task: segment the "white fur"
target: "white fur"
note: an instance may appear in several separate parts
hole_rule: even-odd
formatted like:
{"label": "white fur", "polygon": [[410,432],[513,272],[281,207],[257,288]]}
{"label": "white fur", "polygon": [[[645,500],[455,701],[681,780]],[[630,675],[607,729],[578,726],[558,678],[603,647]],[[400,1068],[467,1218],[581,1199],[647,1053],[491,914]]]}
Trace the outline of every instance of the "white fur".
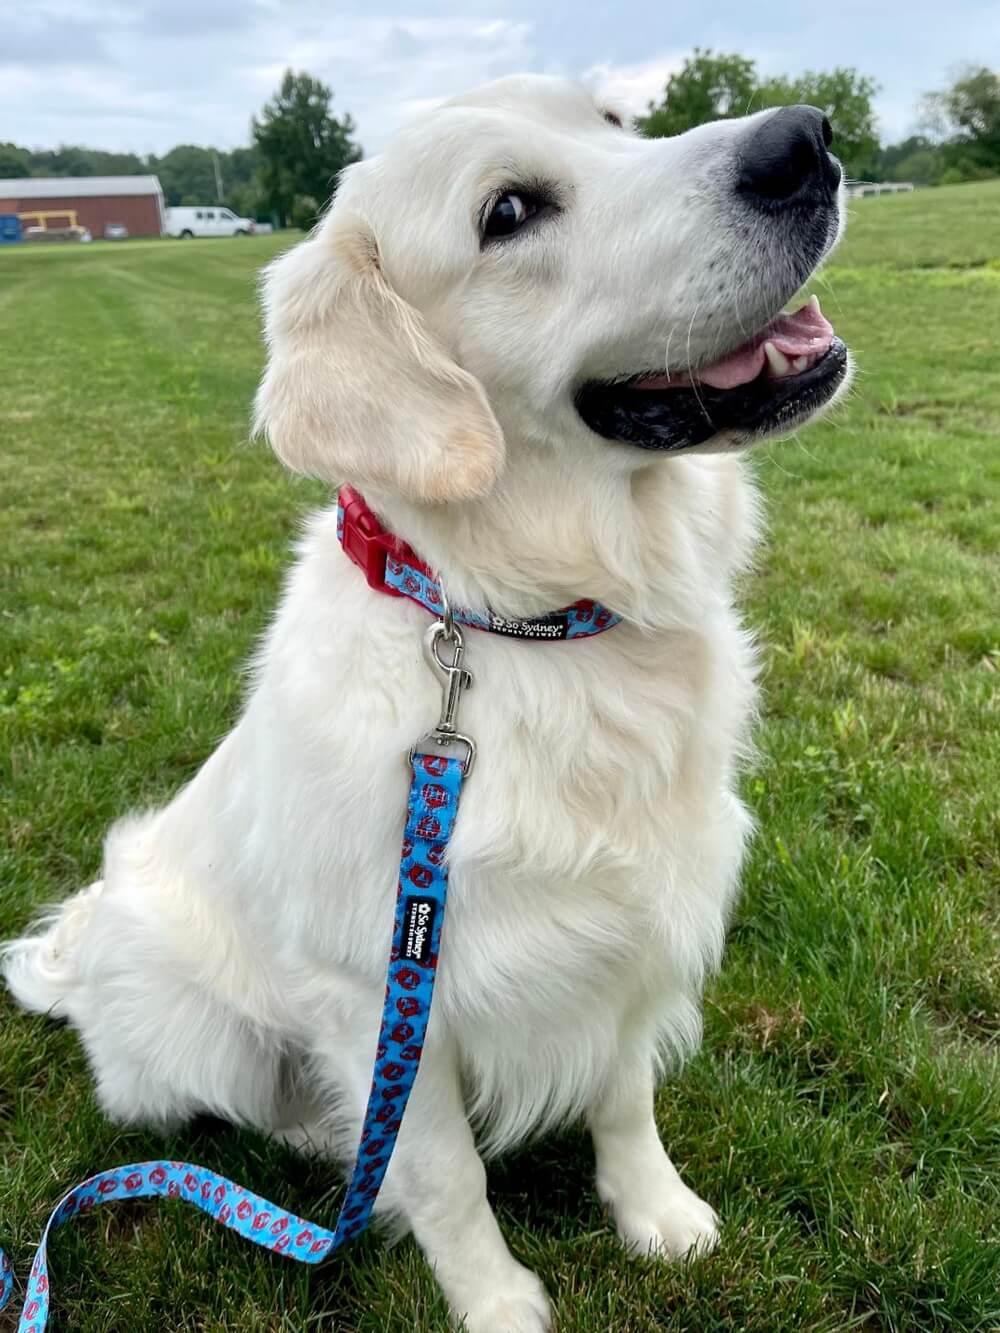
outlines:
{"label": "white fur", "polygon": [[[518,616],[593,596],[624,615],[626,624],[586,643],[536,645],[469,631],[466,651],[476,684],[463,700],[461,723],[480,745],[452,844],[450,897],[431,1036],[379,1207],[417,1235],[456,1314],[472,1333],[547,1329],[549,1304],[538,1280],[510,1257],[487,1203],[481,1155],[576,1117],[587,1116],[595,1139],[599,1189],[629,1250],[674,1255],[715,1243],[715,1216],[681,1181],[655,1135],[651,1089],[662,1060],[697,1043],[702,983],[718,962],[750,821],[733,788],[754,700],[754,651],[732,607],[732,577],[746,563],[757,529],[754,491],[735,452],[660,457],[597,439],[576,416],[570,394],[578,378],[685,364],[764,321],[792,293],[780,256],[727,230],[727,195],[718,177],[746,123],[732,122],[652,144],[609,126],[583,89],[554,80],[506,80],[441,109],[401,134],[381,157],[351,168],[318,232],[273,264],[265,286],[270,362],[258,400],[258,421],[292,467],[361,485],[382,516],[439,569],[454,599]],[[102,883],[66,903],[41,934],[13,943],[6,978],[23,1005],[66,1016],[80,1032],[108,1115],[166,1125],[206,1108],[350,1163],[366,1097],[385,972],[407,782],[406,749],[436,719],[440,690],[421,656],[424,610],[372,592],[338,547],[332,509],[312,519],[257,666],[242,718],[191,783],[165,809],[124,819],[108,834]],[[561,182],[565,212],[514,243],[480,252],[475,215],[490,187],[534,176]]]}

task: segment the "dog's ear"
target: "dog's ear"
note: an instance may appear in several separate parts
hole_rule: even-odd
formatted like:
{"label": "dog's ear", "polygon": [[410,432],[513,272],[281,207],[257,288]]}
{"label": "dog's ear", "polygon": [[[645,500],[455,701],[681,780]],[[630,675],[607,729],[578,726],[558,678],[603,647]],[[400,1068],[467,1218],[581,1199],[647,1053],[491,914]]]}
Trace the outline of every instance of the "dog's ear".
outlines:
{"label": "dog's ear", "polygon": [[277,455],[290,469],[338,483],[375,484],[429,504],[485,495],[495,480],[505,455],[502,433],[478,381],[455,363],[425,325],[419,314],[393,291],[381,270],[376,239],[362,219],[333,210],[314,235],[269,265],[262,288],[269,361],[255,400],[255,430],[265,433]]}

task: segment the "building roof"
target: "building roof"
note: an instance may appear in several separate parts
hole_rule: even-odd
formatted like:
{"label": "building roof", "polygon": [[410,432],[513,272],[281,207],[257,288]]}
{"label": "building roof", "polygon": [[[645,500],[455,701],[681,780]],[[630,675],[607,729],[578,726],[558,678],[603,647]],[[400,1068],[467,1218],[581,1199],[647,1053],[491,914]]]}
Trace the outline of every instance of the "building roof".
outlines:
{"label": "building roof", "polygon": [[123,175],[115,176],[0,178],[0,198],[40,199],[49,198],[111,196],[132,196],[161,195],[162,191],[158,178],[152,175]]}

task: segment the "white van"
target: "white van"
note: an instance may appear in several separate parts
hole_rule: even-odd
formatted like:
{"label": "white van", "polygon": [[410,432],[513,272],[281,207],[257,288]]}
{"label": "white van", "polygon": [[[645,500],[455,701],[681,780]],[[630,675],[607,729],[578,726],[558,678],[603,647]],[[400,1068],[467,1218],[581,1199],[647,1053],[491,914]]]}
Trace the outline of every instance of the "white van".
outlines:
{"label": "white van", "polygon": [[256,228],[252,219],[235,216],[229,209],[216,205],[169,207],[165,210],[166,218],[166,236],[188,239],[198,237],[235,236],[250,235]]}

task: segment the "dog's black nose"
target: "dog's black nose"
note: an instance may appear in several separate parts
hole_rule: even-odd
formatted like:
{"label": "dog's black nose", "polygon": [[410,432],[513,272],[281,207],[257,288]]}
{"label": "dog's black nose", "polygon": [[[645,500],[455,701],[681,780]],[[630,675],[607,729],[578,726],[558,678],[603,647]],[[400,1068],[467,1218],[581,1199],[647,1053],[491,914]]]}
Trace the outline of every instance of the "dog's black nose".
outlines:
{"label": "dog's black nose", "polygon": [[758,201],[779,204],[795,201],[818,202],[829,199],[840,183],[841,173],[839,162],[827,151],[832,139],[832,128],[826,116],[816,108],[805,104],[778,109],[752,130],[740,149],[738,188],[740,192]]}

